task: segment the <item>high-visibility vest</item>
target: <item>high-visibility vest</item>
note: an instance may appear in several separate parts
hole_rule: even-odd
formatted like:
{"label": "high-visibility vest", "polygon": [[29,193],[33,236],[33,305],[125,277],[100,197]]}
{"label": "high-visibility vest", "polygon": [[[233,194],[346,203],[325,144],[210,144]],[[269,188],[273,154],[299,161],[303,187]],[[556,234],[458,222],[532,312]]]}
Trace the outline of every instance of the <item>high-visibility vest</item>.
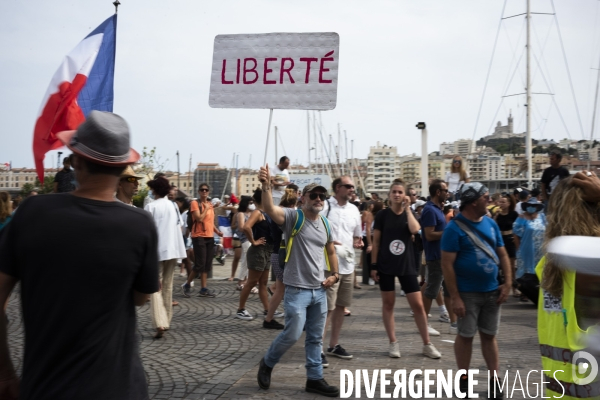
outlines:
{"label": "high-visibility vest", "polygon": [[[567,400],[584,399],[600,399],[600,380],[598,376],[593,382],[583,385],[579,384],[585,375],[578,375],[578,365],[573,364],[575,354],[579,351],[585,351],[592,328],[585,330],[579,329],[575,309],[575,281],[576,273],[572,271],[563,271],[563,293],[561,298],[557,298],[540,288],[538,307],[538,333],[540,349],[545,377],[546,396]],[[545,255],[536,266],[536,273],[541,282],[546,259]],[[578,357],[579,362],[586,362],[585,358]]]}

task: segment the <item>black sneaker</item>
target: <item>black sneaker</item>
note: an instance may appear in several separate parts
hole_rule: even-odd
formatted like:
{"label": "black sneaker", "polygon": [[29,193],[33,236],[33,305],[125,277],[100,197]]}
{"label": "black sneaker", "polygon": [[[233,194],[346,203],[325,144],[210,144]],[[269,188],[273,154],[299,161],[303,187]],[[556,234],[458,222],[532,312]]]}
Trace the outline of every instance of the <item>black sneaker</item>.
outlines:
{"label": "black sneaker", "polygon": [[344,359],[351,359],[354,357],[353,356],[346,352],[347,351],[338,344],[337,344],[332,348],[328,348],[327,353],[329,355],[338,357]]}
{"label": "black sneaker", "polygon": [[199,291],[198,296],[199,297],[207,297],[214,298],[215,296],[214,291],[211,290],[207,288],[203,288]]}
{"label": "black sneaker", "polygon": [[321,357],[322,365],[323,368],[328,368],[329,366],[328,360],[327,359],[324,353],[321,353]]}
{"label": "black sneaker", "polygon": [[503,393],[501,389],[497,383],[493,379],[489,381],[490,395],[489,400],[503,400]]}
{"label": "black sneaker", "polygon": [[323,379],[313,380],[307,379],[306,386],[305,388],[306,392],[317,393],[323,395],[327,397],[339,397],[339,388],[336,386],[330,385]]}
{"label": "black sneaker", "polygon": [[269,389],[270,386],[271,374],[273,368],[268,367],[265,363],[263,358],[260,362],[257,377],[258,384],[261,389]]}
{"label": "black sneaker", "polygon": [[268,322],[265,320],[263,322],[263,328],[270,329],[275,329],[280,330],[284,329],[284,325],[278,322],[274,319],[272,319],[272,320]]}
{"label": "black sneaker", "polygon": [[455,397],[460,398],[469,398],[468,395],[468,391],[469,387],[468,382],[468,378],[466,374],[463,374],[460,379],[459,384],[459,388],[460,392],[464,395],[460,396],[459,395],[455,389]]}

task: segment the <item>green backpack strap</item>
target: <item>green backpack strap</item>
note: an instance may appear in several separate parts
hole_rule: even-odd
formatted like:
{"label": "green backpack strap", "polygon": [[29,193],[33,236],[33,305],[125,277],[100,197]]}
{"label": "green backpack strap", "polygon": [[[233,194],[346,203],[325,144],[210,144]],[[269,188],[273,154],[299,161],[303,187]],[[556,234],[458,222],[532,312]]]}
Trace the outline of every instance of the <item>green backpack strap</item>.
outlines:
{"label": "green backpack strap", "polygon": [[286,261],[286,264],[290,257],[293,240],[294,238],[302,228],[305,220],[305,218],[304,214],[302,210],[297,210],[296,215],[296,219],[295,224],[290,236],[289,240],[287,242],[285,263]]}

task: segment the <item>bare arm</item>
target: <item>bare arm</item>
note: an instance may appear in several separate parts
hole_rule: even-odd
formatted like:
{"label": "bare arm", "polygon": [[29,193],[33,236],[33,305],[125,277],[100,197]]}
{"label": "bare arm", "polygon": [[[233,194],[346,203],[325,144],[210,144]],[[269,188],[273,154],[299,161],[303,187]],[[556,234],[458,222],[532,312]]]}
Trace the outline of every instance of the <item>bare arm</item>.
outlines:
{"label": "bare arm", "polygon": [[[371,263],[372,265],[377,263],[378,250],[380,246],[381,240],[381,231],[377,229],[374,229],[373,234],[373,241],[371,255]],[[369,272],[371,277],[375,282],[379,282],[378,271],[373,269]],[[372,268],[369,265],[368,268]]]}
{"label": "bare arm", "polygon": [[454,263],[458,254],[454,252],[447,252],[442,250],[441,259],[442,270],[445,284],[452,300],[452,307],[455,314],[460,318],[465,317],[465,307],[458,291],[455,272],[454,271]]}
{"label": "bare arm", "polygon": [[338,261],[337,256],[333,242],[326,243],[325,249],[328,257],[331,275],[326,280],[321,283],[326,288],[328,288],[335,284],[337,280],[334,274],[338,274]]}
{"label": "bare arm", "polygon": [[196,219],[200,222],[202,222],[206,216],[208,212],[209,206],[207,205],[201,205],[203,204],[199,202],[198,204],[200,209],[202,209],[202,212],[199,210],[194,213],[194,216],[198,218]]}
{"label": "bare arm", "polygon": [[428,226],[423,229],[423,232],[427,241],[436,241],[441,240],[443,233],[443,231],[434,231],[435,227],[433,226]]}
{"label": "bare arm", "polygon": [[253,211],[248,220],[244,225],[243,231],[247,238],[250,243],[254,246],[265,244],[266,240],[265,238],[260,238],[257,240],[254,239],[252,231],[252,228],[256,222],[258,222],[262,215],[260,211],[256,210]]}
{"label": "bare arm", "polygon": [[244,229],[245,223],[245,213],[241,212],[238,212],[235,217],[236,219],[237,217],[237,222],[238,230],[239,230],[245,233]]}
{"label": "bare arm", "polygon": [[55,182],[53,184],[53,193],[58,193],[58,184],[59,183]]}
{"label": "bare arm", "polygon": [[147,294],[139,292],[134,290],[134,304],[139,307],[145,305],[149,298],[150,298],[150,294]]}
{"label": "bare arm", "polygon": [[[414,216],[410,208],[411,207],[405,207],[405,211],[407,214],[408,221],[408,225],[410,232],[414,235],[418,233],[421,228],[420,224],[419,223]],[[441,239],[441,234],[440,237]]]}
{"label": "bare arm", "polygon": [[5,399],[17,399],[18,397],[20,383],[11,360],[8,346],[7,333],[6,314],[3,306],[6,304],[10,294],[17,282],[17,278],[11,276],[0,272],[0,398]]}
{"label": "bare arm", "polygon": [[285,221],[285,214],[284,210],[280,207],[273,204],[271,189],[269,183],[271,179],[270,174],[269,168],[268,164],[264,167],[260,167],[258,178],[262,185],[262,207],[264,212],[278,225],[282,225]]}
{"label": "bare arm", "polygon": [[547,187],[545,183],[540,183],[540,192],[542,200],[547,200],[548,196],[547,195]]}
{"label": "bare arm", "polygon": [[498,301],[499,305],[500,304],[506,301],[508,297],[512,284],[512,270],[509,257],[506,251],[505,247],[497,247],[496,250],[500,260],[500,266],[503,272],[505,282],[500,289],[501,291]]}

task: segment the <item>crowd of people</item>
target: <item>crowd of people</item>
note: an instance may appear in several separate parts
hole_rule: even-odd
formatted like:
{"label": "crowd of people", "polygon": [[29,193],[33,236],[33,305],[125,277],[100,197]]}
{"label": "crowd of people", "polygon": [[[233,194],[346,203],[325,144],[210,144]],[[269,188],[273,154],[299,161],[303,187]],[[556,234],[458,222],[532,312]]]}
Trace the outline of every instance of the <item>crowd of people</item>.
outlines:
{"label": "crowd of people", "polygon": [[[441,334],[428,323],[434,299],[439,309],[439,320],[448,324],[448,333],[456,336],[454,347],[457,369],[469,369],[474,336],[479,334],[483,356],[489,372],[499,372],[499,351],[496,337],[500,329],[502,304],[511,295],[538,305],[542,362],[549,379],[564,360],[557,360],[557,350],[575,351],[586,347],[585,338],[598,322],[598,279],[570,271],[545,255],[547,240],[564,235],[600,236],[600,180],[591,172],[570,175],[560,164],[560,154],[551,154],[551,167],[543,173],[541,190],[519,187],[510,192],[492,193],[481,182],[471,182],[459,156],[453,158],[452,169],[443,179],[432,179],[419,198],[416,189],[397,178],[386,193],[374,193],[360,201],[352,177],[338,176],[328,188],[313,182],[301,188],[291,183],[286,156],[274,168],[260,167],[258,178],[261,183],[251,196],[211,198],[209,184],[200,183],[196,198],[183,197],[161,172],[147,182],[150,192],[142,210],[132,205],[142,178],[131,167],[140,157],[130,146],[128,123],[113,113],[93,112],[78,129],[56,135],[72,152],[55,183],[56,195],[32,196],[16,207],[6,192],[0,192],[0,302],[4,305],[0,333],[0,398],[59,398],[147,399],[147,386],[135,338],[135,307],[149,303],[155,338],[165,340],[173,315],[173,276],[178,273],[187,280],[179,290],[189,298],[198,282],[197,296],[208,298],[217,296],[209,286],[213,262],[225,263],[218,217],[228,217],[233,234],[233,262],[229,280],[240,291],[236,317],[247,322],[256,319],[245,307],[250,295],[256,292],[263,308],[263,328],[281,330],[260,362],[257,379],[260,389],[270,389],[272,369],[305,332],[307,391],[331,397],[339,396],[339,388],[323,380],[323,369],[329,366],[327,356],[350,360],[354,351],[345,344],[344,321],[350,315],[354,292],[364,285],[379,285],[383,329],[389,337],[388,357],[402,357],[394,319],[397,287],[407,300],[423,345],[422,355],[436,360],[442,356],[430,339]],[[5,311],[11,291],[20,281],[22,310],[27,333],[22,377],[17,377],[9,356]],[[562,374],[557,379],[568,387],[568,398],[585,397],[572,377]],[[54,251],[66,236],[70,238],[68,255]],[[460,389],[464,392],[469,383],[466,375],[460,377]],[[85,274],[79,270],[82,259],[88,260]],[[46,226],[54,226],[53,236],[44,235]],[[548,393],[561,393],[550,383]],[[271,269],[276,283],[268,285]],[[43,340],[50,334],[55,338],[51,344]],[[356,249],[363,251],[357,266]],[[61,265],[60,270],[48,269],[47,265]],[[504,397],[499,388],[492,398]],[[73,296],[89,301],[73,303]],[[92,139],[103,134],[103,142]]]}

